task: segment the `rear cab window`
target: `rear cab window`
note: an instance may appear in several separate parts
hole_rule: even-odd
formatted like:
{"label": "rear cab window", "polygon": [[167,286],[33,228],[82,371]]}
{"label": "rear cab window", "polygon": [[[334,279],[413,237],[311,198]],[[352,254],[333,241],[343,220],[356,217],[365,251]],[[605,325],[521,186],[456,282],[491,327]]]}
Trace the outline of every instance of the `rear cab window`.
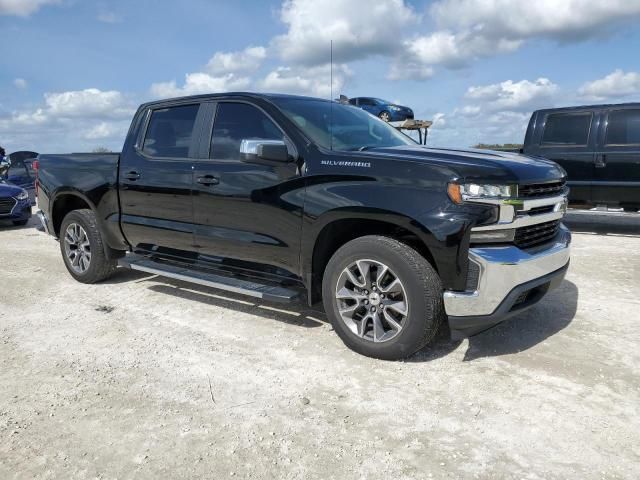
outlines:
{"label": "rear cab window", "polygon": [[541,147],[574,146],[586,146],[589,141],[589,137],[593,114],[592,112],[580,112],[578,113],[552,113],[547,115],[541,142]]}
{"label": "rear cab window", "polygon": [[640,109],[623,109],[610,111],[608,115],[605,139],[605,146],[612,146],[640,145]]}
{"label": "rear cab window", "polygon": [[194,129],[199,108],[199,104],[173,106],[152,110],[145,136],[142,149],[143,153],[151,157],[172,158],[188,158],[192,144]]}

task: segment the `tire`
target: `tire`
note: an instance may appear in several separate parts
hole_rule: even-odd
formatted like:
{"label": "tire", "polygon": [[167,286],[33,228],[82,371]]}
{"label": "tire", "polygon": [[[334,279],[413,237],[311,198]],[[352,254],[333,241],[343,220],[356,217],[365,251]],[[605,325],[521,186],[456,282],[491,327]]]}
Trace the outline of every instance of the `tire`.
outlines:
{"label": "tire", "polygon": [[12,222],[14,226],[26,226],[29,221],[29,219],[24,219],[26,220],[22,220],[14,221]]}
{"label": "tire", "polygon": [[387,122],[391,121],[391,116],[389,112],[387,111],[383,111],[379,114],[379,118],[384,121]]}
{"label": "tire", "polygon": [[[363,236],[347,243],[337,250],[328,263],[323,276],[323,302],[325,310],[337,334],[349,348],[363,355],[384,360],[396,360],[408,357],[424,347],[435,338],[444,317],[444,311],[441,280],[434,269],[425,258],[412,248],[392,238],[381,236]],[[363,281],[362,270],[368,270],[370,281]],[[367,286],[364,290],[350,279],[356,280]],[[372,307],[376,309],[380,322],[376,322]],[[354,290],[359,298],[355,300],[352,296]],[[387,320],[391,316],[396,326]],[[374,285],[380,279],[380,285]],[[365,320],[368,315],[373,317]]]}
{"label": "tire", "polygon": [[[71,276],[79,282],[90,284],[98,282],[107,278],[113,274],[117,267],[117,261],[106,259],[104,244],[93,210],[87,209],[80,209],[69,212],[64,218],[60,230],[60,248],[64,263]],[[69,254],[73,251],[82,253],[76,253],[73,259],[78,260],[75,265]],[[76,246],[72,248],[74,241]]]}

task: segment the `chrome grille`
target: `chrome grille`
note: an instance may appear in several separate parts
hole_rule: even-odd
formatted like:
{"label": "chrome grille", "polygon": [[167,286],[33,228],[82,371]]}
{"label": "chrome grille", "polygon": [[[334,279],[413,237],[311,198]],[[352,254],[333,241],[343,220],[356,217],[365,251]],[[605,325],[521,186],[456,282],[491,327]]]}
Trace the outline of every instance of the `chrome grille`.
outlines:
{"label": "chrome grille", "polygon": [[548,222],[522,227],[516,229],[514,244],[520,248],[528,248],[540,245],[552,239],[557,234],[560,227],[560,219]]}
{"label": "chrome grille", "polygon": [[17,203],[15,199],[11,198],[3,198],[5,199],[0,199],[0,214],[10,214],[16,204]]}
{"label": "chrome grille", "polygon": [[566,181],[560,181],[556,182],[543,183],[520,185],[518,187],[518,198],[530,198],[559,195],[564,192]]}

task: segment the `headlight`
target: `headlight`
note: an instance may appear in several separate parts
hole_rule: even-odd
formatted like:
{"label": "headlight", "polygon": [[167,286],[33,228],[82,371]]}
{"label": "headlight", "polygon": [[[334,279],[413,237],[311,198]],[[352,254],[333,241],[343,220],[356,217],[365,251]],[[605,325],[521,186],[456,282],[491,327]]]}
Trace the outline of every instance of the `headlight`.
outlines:
{"label": "headlight", "polygon": [[400,107],[394,106],[390,106],[389,109],[393,111],[400,111],[401,109]]}
{"label": "headlight", "polygon": [[502,185],[480,184],[470,183],[461,185],[450,183],[448,186],[448,193],[451,200],[458,204],[465,200],[499,199],[502,198],[515,198],[517,195],[517,186],[513,185]]}
{"label": "headlight", "polygon": [[20,201],[26,200],[29,199],[29,195],[27,191],[26,190],[22,190],[17,196],[16,199]]}

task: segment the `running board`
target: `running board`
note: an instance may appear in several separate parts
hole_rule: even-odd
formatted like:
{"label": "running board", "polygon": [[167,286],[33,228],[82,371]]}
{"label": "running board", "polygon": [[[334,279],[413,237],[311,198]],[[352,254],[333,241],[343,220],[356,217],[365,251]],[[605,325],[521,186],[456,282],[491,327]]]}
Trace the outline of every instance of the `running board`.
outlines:
{"label": "running board", "polygon": [[290,303],[296,300],[299,295],[297,291],[278,286],[267,285],[237,278],[199,271],[173,265],[153,261],[145,257],[133,254],[128,254],[123,258],[119,259],[119,265],[123,267],[144,272],[197,284],[218,289],[241,294],[261,299],[267,301],[282,303]]}

